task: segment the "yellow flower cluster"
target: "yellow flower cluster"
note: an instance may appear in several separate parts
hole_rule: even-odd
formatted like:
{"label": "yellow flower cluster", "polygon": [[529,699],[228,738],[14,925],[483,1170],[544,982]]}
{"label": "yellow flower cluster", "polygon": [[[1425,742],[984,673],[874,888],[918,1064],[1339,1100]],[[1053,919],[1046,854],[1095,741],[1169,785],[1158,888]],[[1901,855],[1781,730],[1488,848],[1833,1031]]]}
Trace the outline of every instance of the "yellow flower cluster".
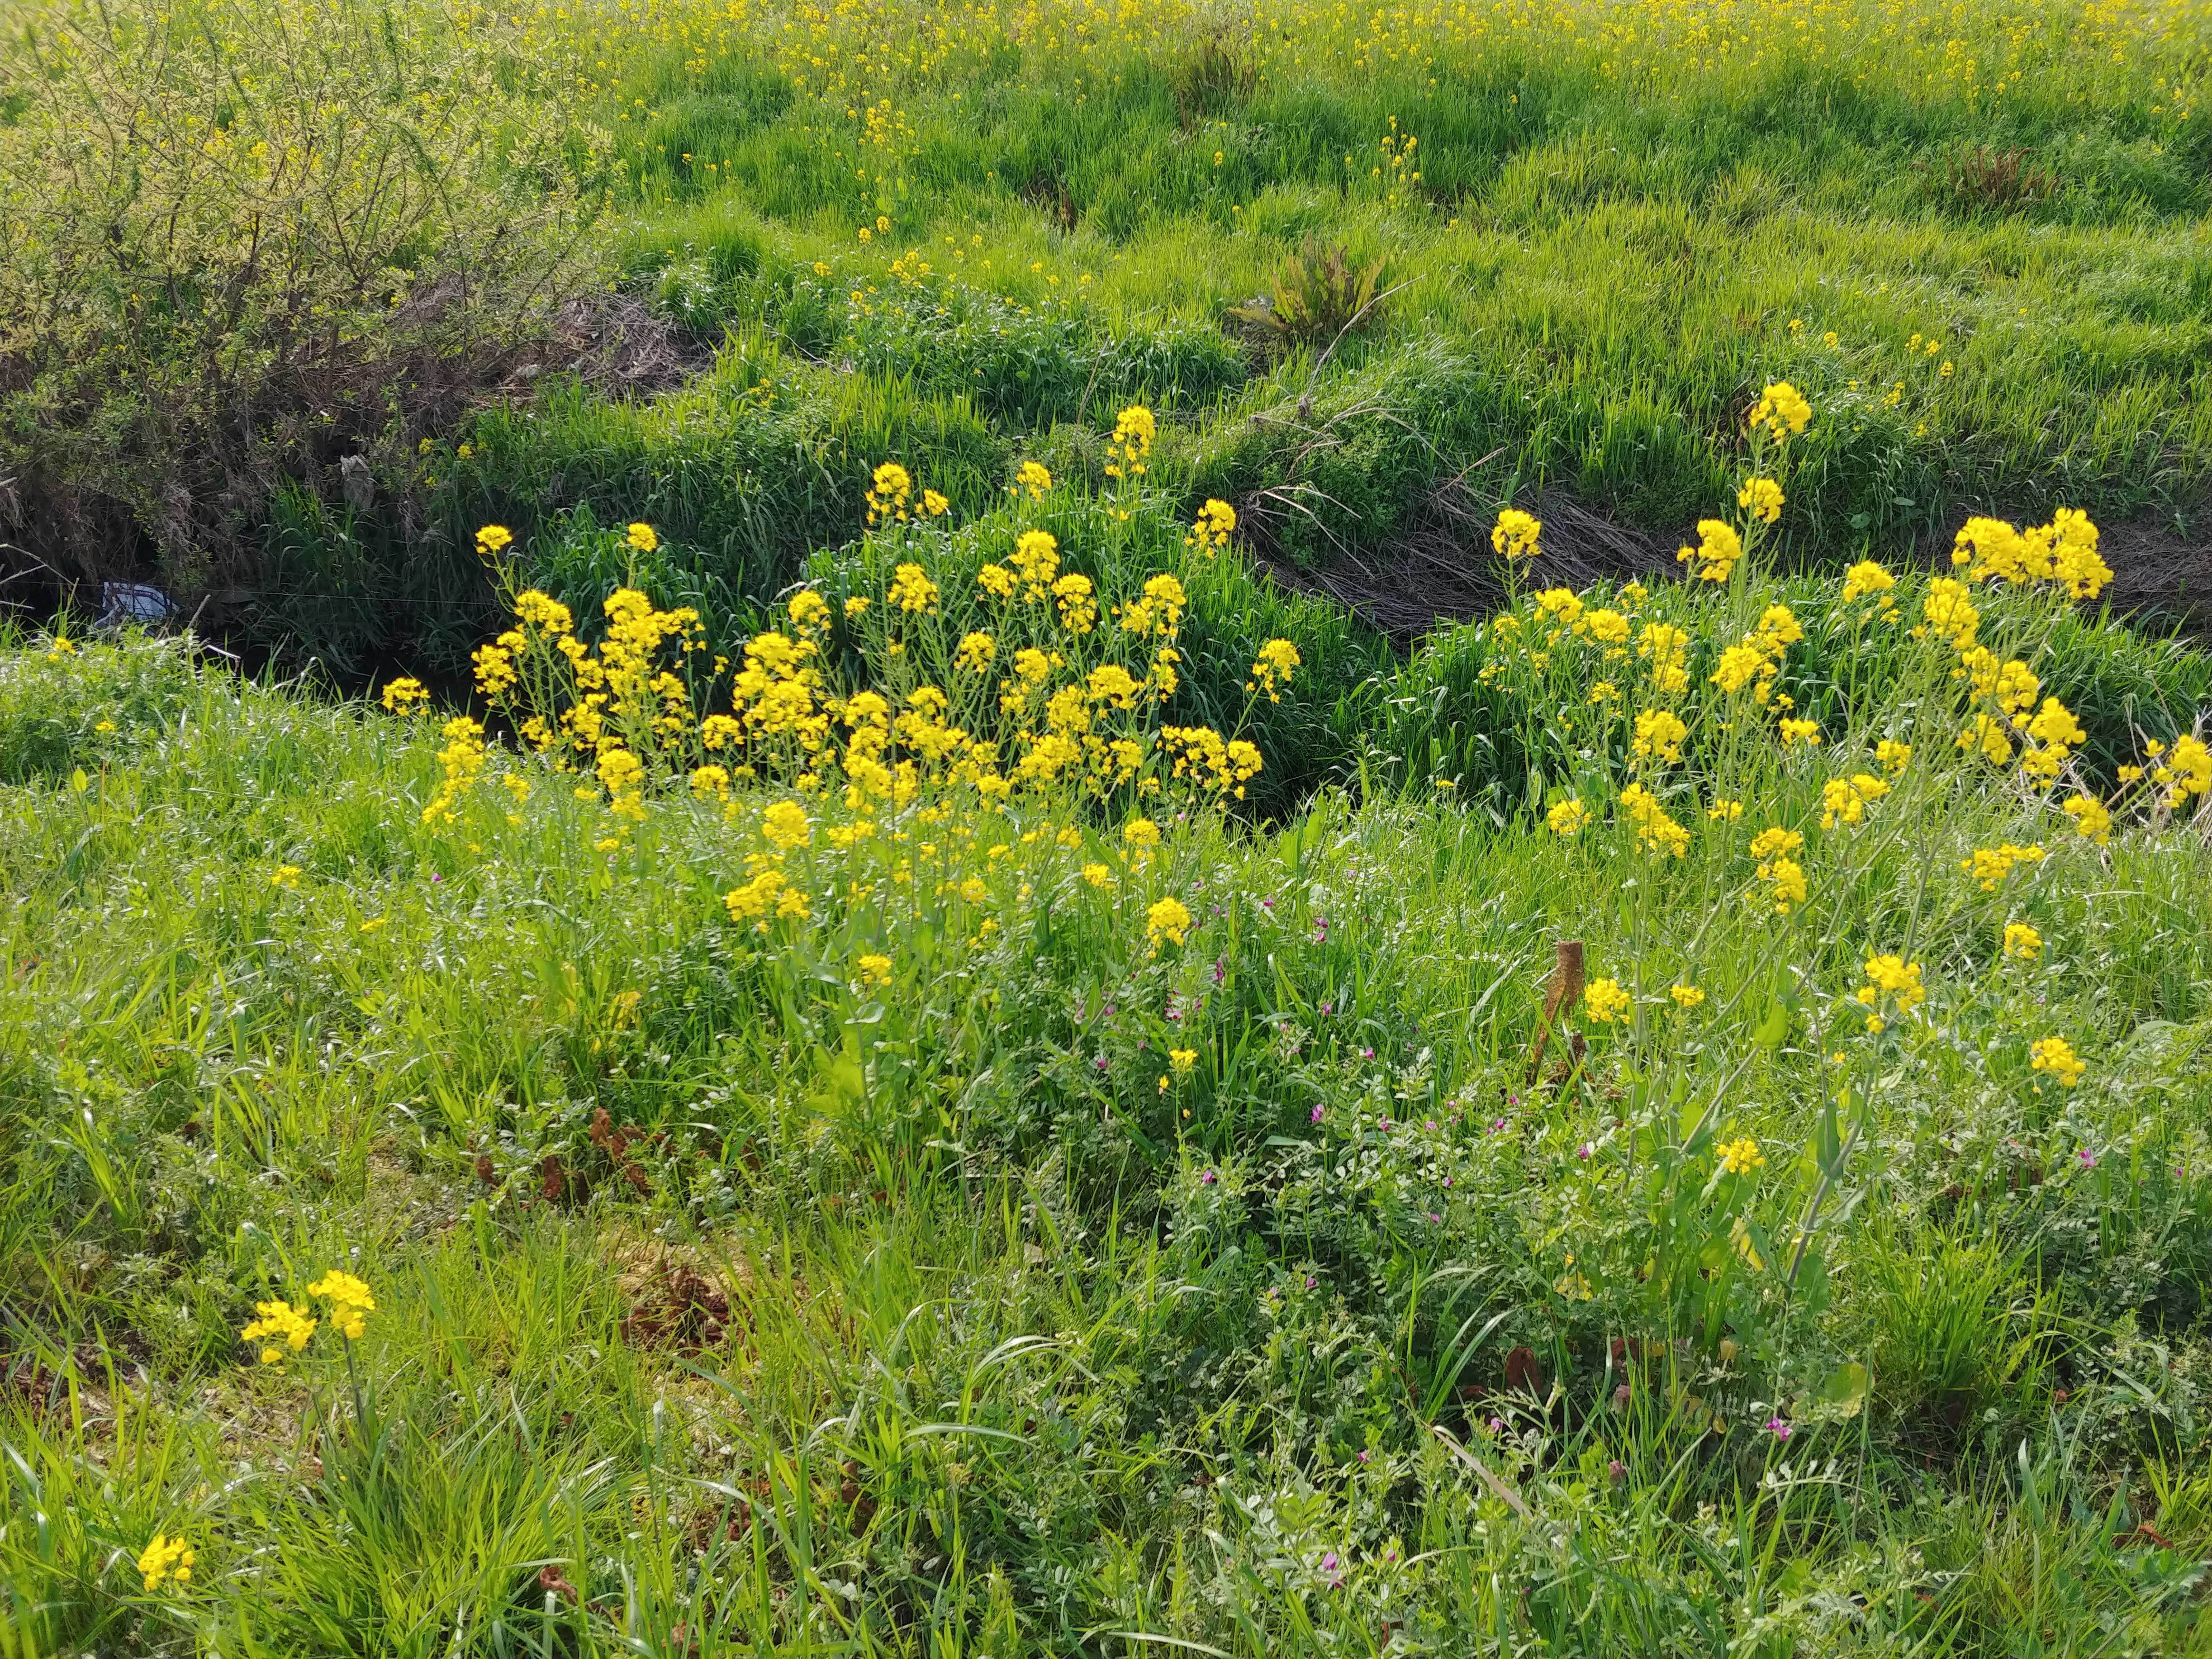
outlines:
{"label": "yellow flower cluster", "polygon": [[[2149,773],[2152,781],[2166,787],[2166,805],[2177,808],[2185,805],[2191,797],[2202,799],[2212,793],[2212,750],[2202,739],[2193,734],[2179,738],[2170,754]],[[2154,757],[2160,752],[2154,744]]]}
{"label": "yellow flower cluster", "polygon": [[2062,587],[2075,599],[2094,599],[2112,580],[2114,574],[2098,552],[2099,530],[2081,511],[2060,507],[2050,524],[2019,532],[2008,521],[1986,517],[1970,518],[1956,536],[1952,563],[1965,569],[1967,581],[2000,580],[2018,587],[2041,582]]}
{"label": "yellow flower cluster", "polygon": [[1590,981],[1584,993],[1584,1003],[1589,1016],[1597,1022],[1610,1024],[1630,1017],[1633,1006],[1632,997],[1613,978],[1605,977]]}
{"label": "yellow flower cluster", "polygon": [[1748,851],[1755,862],[1755,878],[1768,884],[1768,896],[1778,914],[1787,915],[1807,902],[1810,890],[1805,871],[1794,856],[1802,848],[1804,838],[1802,833],[1777,826],[1765,829],[1753,839]]}
{"label": "yellow flower cluster", "polygon": [[309,1295],[331,1303],[329,1316],[330,1325],[349,1340],[359,1340],[364,1333],[367,1314],[375,1310],[375,1302],[365,1282],[349,1273],[334,1269],[326,1272],[323,1278],[308,1286]]}
{"label": "yellow flower cluster", "polygon": [[1744,1174],[1765,1166],[1766,1159],[1754,1139],[1747,1136],[1719,1145],[1717,1148],[1723,1169],[1729,1174]]}
{"label": "yellow flower cluster", "polygon": [[2066,1039],[2054,1036],[2037,1041],[2031,1045],[2031,1066],[2033,1070],[2047,1074],[2069,1089],[2076,1086],[2086,1071],[2086,1063],[2078,1057]]}
{"label": "yellow flower cluster", "polygon": [[260,1344],[259,1360],[264,1365],[280,1364],[289,1353],[303,1352],[319,1322],[306,1306],[297,1306],[281,1300],[256,1302],[257,1318],[240,1331],[242,1340]]}
{"label": "yellow flower cluster", "polygon": [[1539,540],[1542,526],[1540,521],[1523,510],[1508,507],[1499,512],[1491,538],[1494,550],[1510,562],[1540,556],[1541,550]]}
{"label": "yellow flower cluster", "polygon": [[1866,1018],[1867,1030],[1875,1034],[1883,1030],[1886,1023],[1881,1011],[1887,1003],[1900,1013],[1908,1013],[1920,1007],[1927,1000],[1919,963],[1907,963],[1895,954],[1872,955],[1863,965],[1868,981],[1856,991],[1856,1000],[1870,1010]]}
{"label": "yellow flower cluster", "polygon": [[2039,959],[2043,945],[2042,936],[2033,926],[2021,922],[2008,922],[2003,931],[2002,948],[2002,954],[2006,958],[2032,963]]}
{"label": "yellow flower cluster", "polygon": [[1846,604],[1869,595],[1875,596],[1880,611],[1893,616],[1895,601],[1892,592],[1896,585],[1895,578],[1885,567],[1872,560],[1863,560],[1850,565],[1845,571],[1842,596]]}
{"label": "yellow flower cluster", "polygon": [[1185,545],[1201,556],[1212,558],[1225,549],[1237,524],[1237,516],[1232,507],[1224,501],[1210,498],[1205,502],[1185,539]]}
{"label": "yellow flower cluster", "polygon": [[1829,779],[1823,786],[1823,830],[1833,830],[1838,823],[1855,825],[1863,821],[1868,805],[1890,793],[1891,784],[1862,771],[1847,779]]}
{"label": "yellow flower cluster", "polygon": [[1738,506],[1753,520],[1770,525],[1778,522],[1785,497],[1778,483],[1770,478],[1753,477],[1747,480],[1738,492]]}
{"label": "yellow flower cluster", "polygon": [[2007,842],[1994,848],[1976,849],[1969,859],[1961,861],[1960,868],[1972,876],[1984,892],[1994,892],[2017,866],[2041,862],[2046,853],[2040,844],[2022,846]]}
{"label": "yellow flower cluster", "polygon": [[1183,945],[1193,921],[1191,911],[1179,900],[1171,896],[1164,898],[1152,904],[1146,911],[1146,931],[1152,954],[1157,955],[1164,944]]}
{"label": "yellow flower cluster", "polygon": [[1106,473],[1109,478],[1132,481],[1144,475],[1157,432],[1156,418],[1150,408],[1136,404],[1121,410],[1108,446]]}
{"label": "yellow flower cluster", "polygon": [[1263,691],[1271,703],[1280,703],[1279,686],[1288,686],[1296,671],[1303,665],[1296,647],[1288,639],[1273,638],[1261,647],[1251,669],[1252,678],[1246,684],[1247,692]]}
{"label": "yellow flower cluster", "polygon": [[136,1564],[145,1593],[151,1594],[158,1590],[165,1581],[180,1589],[189,1583],[196,1558],[194,1550],[182,1534],[171,1536],[157,1532],[139,1556]]}
{"label": "yellow flower cluster", "polygon": [[1556,834],[1562,836],[1573,836],[1589,821],[1589,811],[1579,799],[1570,798],[1553,804],[1549,809],[1547,816],[1549,827]]}
{"label": "yellow flower cluster", "polygon": [[1723,584],[1743,556],[1743,544],[1737,530],[1722,520],[1700,520],[1697,526],[1699,540],[1695,549],[1684,544],[1678,551],[1678,562],[1692,566],[1692,574],[1699,580]]}
{"label": "yellow flower cluster", "polygon": [[1688,833],[1668,814],[1661,802],[1640,783],[1631,783],[1621,793],[1619,801],[1636,829],[1639,846],[1654,855],[1682,858],[1687,854]]}
{"label": "yellow flower cluster", "polygon": [[1669,709],[1646,709],[1637,715],[1631,754],[1637,760],[1650,760],[1664,764],[1674,764],[1681,760],[1681,746],[1688,733],[1686,725]]}
{"label": "yellow flower cluster", "polygon": [[1748,414],[1748,425],[1752,430],[1782,442],[1806,429],[1811,412],[1810,404],[1790,382],[1769,383]]}
{"label": "yellow flower cluster", "polygon": [[386,712],[402,716],[419,712],[429,701],[429,692],[418,680],[410,677],[402,677],[388,681],[381,691],[380,701]]}

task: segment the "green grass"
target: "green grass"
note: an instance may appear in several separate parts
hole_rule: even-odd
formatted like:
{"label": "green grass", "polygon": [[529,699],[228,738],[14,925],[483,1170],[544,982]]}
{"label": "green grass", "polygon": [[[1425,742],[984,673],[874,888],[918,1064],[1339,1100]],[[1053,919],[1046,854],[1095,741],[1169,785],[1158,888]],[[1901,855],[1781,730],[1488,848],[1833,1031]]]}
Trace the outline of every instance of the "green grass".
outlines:
{"label": "green grass", "polygon": [[[1291,795],[1262,830],[1186,800],[1157,854],[1127,853],[1114,812],[1018,793],[1004,817],[931,792],[840,853],[825,833],[855,816],[822,794],[810,845],[775,857],[816,906],[807,921],[735,927],[720,896],[766,857],[755,792],[727,811],[677,787],[629,825],[576,778],[495,751],[447,824],[422,822],[444,766],[433,728],[197,665],[173,644],[13,641],[1,662],[0,967],[8,1505],[0,1581],[16,1650],[362,1652],[1082,1651],[2074,1654],[2191,1650],[2212,1523],[2205,1470],[2212,1211],[2203,1126],[2212,876],[2193,827],[2135,811],[2101,849],[2005,775],[1954,757],[1947,653],[1881,625],[1851,648],[1832,599],[1759,578],[1649,598],[1705,652],[1785,597],[1808,624],[1781,685],[1824,720],[1826,748],[1784,753],[1698,689],[1682,769],[1655,774],[1554,720],[1606,666],[1594,647],[1555,641],[1540,669],[1479,629],[1397,670],[1396,705],[1455,682],[1528,737],[1504,788],[1422,769],[1395,787],[1381,723],[1359,794]],[[2175,725],[2106,724],[2123,752],[2193,723],[2202,659],[1983,589],[1984,635],[2059,684],[2163,696]],[[283,1366],[259,1366],[238,1330],[335,1266],[364,1277],[378,1304],[356,1344],[324,1329]],[[1630,1026],[1574,1016],[1588,1058],[1525,1072],[1557,939],[1638,999]],[[1620,826],[1559,837],[1523,809],[1572,792],[1600,805],[1630,776],[1651,777],[1691,833],[1686,857],[1650,859]],[[951,597],[1001,534],[990,520],[822,562],[823,589],[877,594],[891,558],[923,558]],[[1063,493],[1028,510],[1138,571],[1178,556],[1172,520]],[[1820,829],[1821,789],[1890,734],[1917,750],[1861,828]],[[1741,844],[1767,823],[1802,827],[1812,898],[1778,918]],[[1893,950],[1921,963],[1929,1001],[1865,1033],[1860,962]],[[1310,634],[1276,731],[1327,728],[1342,634]],[[2034,840],[2050,854],[1986,893],[1957,867],[1975,848]],[[132,1564],[157,1531],[193,1545],[192,1579],[145,1590]],[[1205,586],[1257,592],[1235,558],[1190,583],[1193,661],[1204,659]],[[2062,1034],[2088,1064],[2071,1089],[2030,1065],[2029,1042]],[[1147,905],[1188,900],[1187,943],[1147,943]],[[2044,941],[2032,965],[1999,955],[2003,925],[2027,921]],[[1747,1136],[1765,1167],[1726,1174],[1716,1145]],[[1704,817],[1711,792],[1752,803],[1740,827]]]}

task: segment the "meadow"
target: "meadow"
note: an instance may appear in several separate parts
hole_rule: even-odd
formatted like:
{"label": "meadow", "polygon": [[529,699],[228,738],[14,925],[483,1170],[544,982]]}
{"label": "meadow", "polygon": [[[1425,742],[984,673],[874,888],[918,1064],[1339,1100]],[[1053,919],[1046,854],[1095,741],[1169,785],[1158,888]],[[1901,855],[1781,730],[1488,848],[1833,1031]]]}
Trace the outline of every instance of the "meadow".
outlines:
{"label": "meadow", "polygon": [[[2165,1655],[2205,1651],[2212,1544],[2212,674],[2181,580],[2139,557],[2196,534],[2207,459],[2206,10],[1991,4],[1010,6],[152,7],[52,0],[0,46],[0,505],[22,584],[54,587],[0,634],[0,1655]],[[166,628],[96,623],[88,582],[151,581],[179,604]]]}

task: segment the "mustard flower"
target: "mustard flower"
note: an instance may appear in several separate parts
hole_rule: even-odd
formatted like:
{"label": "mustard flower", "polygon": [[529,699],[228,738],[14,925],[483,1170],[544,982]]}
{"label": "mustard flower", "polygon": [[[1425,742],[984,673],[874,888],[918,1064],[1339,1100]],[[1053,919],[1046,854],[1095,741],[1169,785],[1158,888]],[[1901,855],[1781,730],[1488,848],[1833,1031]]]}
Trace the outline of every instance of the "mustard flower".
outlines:
{"label": "mustard flower", "polygon": [[1112,884],[1112,877],[1108,866],[1100,863],[1092,862],[1085,864],[1081,868],[1080,874],[1083,880],[1095,889],[1104,889]]}
{"label": "mustard flower", "polygon": [[1717,1148],[1723,1170],[1729,1174],[1743,1174],[1766,1165],[1766,1159],[1754,1139],[1747,1136],[1722,1144]]}
{"label": "mustard flower", "polygon": [[1509,507],[1499,512],[1491,537],[1494,550],[1509,562],[1534,558],[1542,553],[1539,540],[1542,526],[1540,521],[1524,511]]}
{"label": "mustard flower", "polygon": [[2002,955],[2007,958],[2032,963],[2038,960],[2043,945],[2043,940],[2039,932],[2031,925],[2022,922],[2008,922],[2004,928],[2002,939]]}
{"label": "mustard flower", "polygon": [[2112,822],[2111,812],[2101,801],[2087,793],[2076,793],[2063,804],[2062,811],[2075,820],[2077,830],[2081,837],[2101,845],[2108,841]]}
{"label": "mustard flower", "polygon": [[1589,809],[1578,799],[1570,798],[1551,805],[1547,815],[1547,823],[1553,833],[1564,837],[1570,837],[1578,833],[1589,819]]}
{"label": "mustard flower", "polygon": [[475,537],[476,547],[480,556],[488,558],[493,557],[510,545],[514,540],[511,532],[502,525],[490,524],[480,527]]}
{"label": "mustard flower", "polygon": [[1911,744],[1891,739],[1883,739],[1877,743],[1875,752],[1877,762],[1893,777],[1901,774],[1910,763],[1912,753]]}
{"label": "mustard flower", "polygon": [[1263,690],[1271,702],[1280,703],[1279,684],[1287,686],[1303,661],[1294,644],[1286,639],[1273,638],[1261,647],[1252,667],[1252,679],[1248,681],[1247,690]]}
{"label": "mustard flower", "polygon": [[280,1364],[288,1352],[295,1353],[303,1351],[319,1322],[303,1307],[276,1300],[256,1303],[257,1318],[240,1330],[241,1340],[260,1344],[259,1360],[264,1365]]}
{"label": "mustard flower", "polygon": [[1876,595],[1885,609],[1894,604],[1889,594],[1895,586],[1895,578],[1884,566],[1871,560],[1862,560],[1851,565],[1845,570],[1842,597],[1845,604],[1867,595]]}
{"label": "mustard flower", "polygon": [[404,677],[388,681],[382,690],[380,701],[386,712],[399,715],[406,715],[418,712],[428,701],[429,694],[419,681],[411,678]]}
{"label": "mustard flower", "polygon": [[1812,720],[1786,717],[1778,723],[1778,732],[1782,746],[1787,749],[1802,742],[1808,748],[1819,746],[1822,740],[1818,723]]}
{"label": "mustard flower", "polygon": [[1778,521],[1785,499],[1778,483],[1770,478],[1753,477],[1746,482],[1738,494],[1738,506],[1752,519],[1770,525]]}
{"label": "mustard flower", "polygon": [[2033,1070],[2049,1074],[2068,1089],[2076,1086],[2086,1071],[2086,1063],[2080,1059],[2064,1038],[2054,1036],[2037,1041],[2031,1045],[2031,1064]]}
{"label": "mustard flower", "polygon": [[2046,854],[2041,845],[2020,846],[2007,842],[1992,848],[1977,848],[1969,859],[1961,862],[1960,868],[1969,874],[1984,892],[1994,892],[2016,866],[2041,861]]}
{"label": "mustard flower", "polygon": [[922,614],[934,610],[939,596],[939,587],[926,574],[919,564],[909,562],[896,564],[886,596],[888,602],[908,614]]}
{"label": "mustard flower", "polygon": [[643,522],[632,522],[627,527],[625,538],[626,545],[632,550],[641,553],[651,553],[657,550],[659,544],[657,533],[652,525]]}
{"label": "mustard flower", "polygon": [[1192,924],[1192,914],[1182,902],[1172,897],[1160,899],[1147,908],[1146,930],[1152,953],[1156,956],[1164,943],[1171,943],[1179,946],[1184,944],[1187,932]]}
{"label": "mustard flower", "polygon": [[308,1294],[331,1303],[330,1323],[349,1340],[358,1340],[364,1332],[366,1314],[376,1310],[374,1297],[364,1282],[351,1273],[335,1269],[327,1271],[323,1278],[308,1286]]}
{"label": "mustard flower", "polygon": [[1194,1067],[1197,1054],[1194,1049],[1177,1048],[1170,1050],[1169,1056],[1171,1066],[1176,1075],[1188,1074]]}
{"label": "mustard flower", "polygon": [[1185,540],[1185,545],[1206,556],[1214,556],[1226,545],[1237,523],[1237,515],[1229,503],[1210,497],[1203,505]]}
{"label": "mustard flower", "polygon": [[1812,412],[1808,403],[1790,382],[1769,383],[1750,412],[1748,423],[1753,429],[1763,428],[1773,438],[1785,441],[1790,436],[1804,432]]}
{"label": "mustard flower", "polygon": [[1699,1006],[1706,1000],[1706,994],[1700,988],[1688,984],[1676,984],[1669,988],[1669,995],[1678,1006],[1686,1011]]}
{"label": "mustard flower", "polygon": [[795,801],[783,800],[773,804],[763,811],[762,820],[762,836],[781,854],[806,844],[811,841],[811,825],[805,809]]}
{"label": "mustard flower", "polygon": [[1589,982],[1584,994],[1586,1010],[1592,1019],[1608,1025],[1628,1017],[1633,1005],[1632,997],[1613,978],[1603,977]]}
{"label": "mustard flower", "polygon": [[1681,745],[1688,734],[1686,724],[1669,710],[1659,708],[1644,710],[1637,715],[1632,753],[1638,759],[1653,759],[1669,765],[1681,759]]}
{"label": "mustard flower", "polygon": [[182,1534],[171,1536],[157,1532],[136,1561],[146,1594],[155,1593],[166,1580],[179,1589],[190,1582],[196,1553]]}

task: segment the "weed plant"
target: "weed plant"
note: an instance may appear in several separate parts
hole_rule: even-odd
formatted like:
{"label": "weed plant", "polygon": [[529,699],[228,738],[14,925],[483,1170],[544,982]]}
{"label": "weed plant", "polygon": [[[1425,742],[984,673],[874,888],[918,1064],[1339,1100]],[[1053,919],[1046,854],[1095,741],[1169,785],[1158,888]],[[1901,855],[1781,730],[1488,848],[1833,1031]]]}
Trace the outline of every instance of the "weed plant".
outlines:
{"label": "weed plant", "polygon": [[[1197,618],[1255,592],[1225,502],[1187,522],[1147,481],[1157,422],[1122,410],[1097,492],[1030,461],[1014,495],[973,515],[898,464],[871,471],[863,534],[726,647],[691,605],[624,585],[586,621],[526,580],[506,526],[473,536],[512,617],[473,656],[495,732],[402,678],[344,706],[200,665],[176,641],[18,635],[0,659],[4,1273],[1,1594],[18,1651],[1038,1652],[2155,1653],[2195,1644],[2212,1533],[2205,1287],[2212,1258],[2203,1059],[2212,961],[2198,660],[2069,613],[2102,579],[2088,521],[1967,526],[1948,576],[1858,566],[1818,592],[1764,566],[1807,427],[1779,386],[1760,401],[1737,510],[1704,524],[1690,581],[1647,592],[1547,586],[1540,523],[1502,518],[1494,548],[1522,596],[1482,635],[1413,660],[1393,703],[1480,695],[1516,756],[1501,788],[1427,763],[1256,810],[1276,739],[1329,724],[1344,635],[1273,625],[1235,702],[1194,702]],[[647,522],[568,528],[579,572],[681,570],[689,556]],[[2126,664],[2142,694],[2107,710],[2109,757],[2052,687]]]}

